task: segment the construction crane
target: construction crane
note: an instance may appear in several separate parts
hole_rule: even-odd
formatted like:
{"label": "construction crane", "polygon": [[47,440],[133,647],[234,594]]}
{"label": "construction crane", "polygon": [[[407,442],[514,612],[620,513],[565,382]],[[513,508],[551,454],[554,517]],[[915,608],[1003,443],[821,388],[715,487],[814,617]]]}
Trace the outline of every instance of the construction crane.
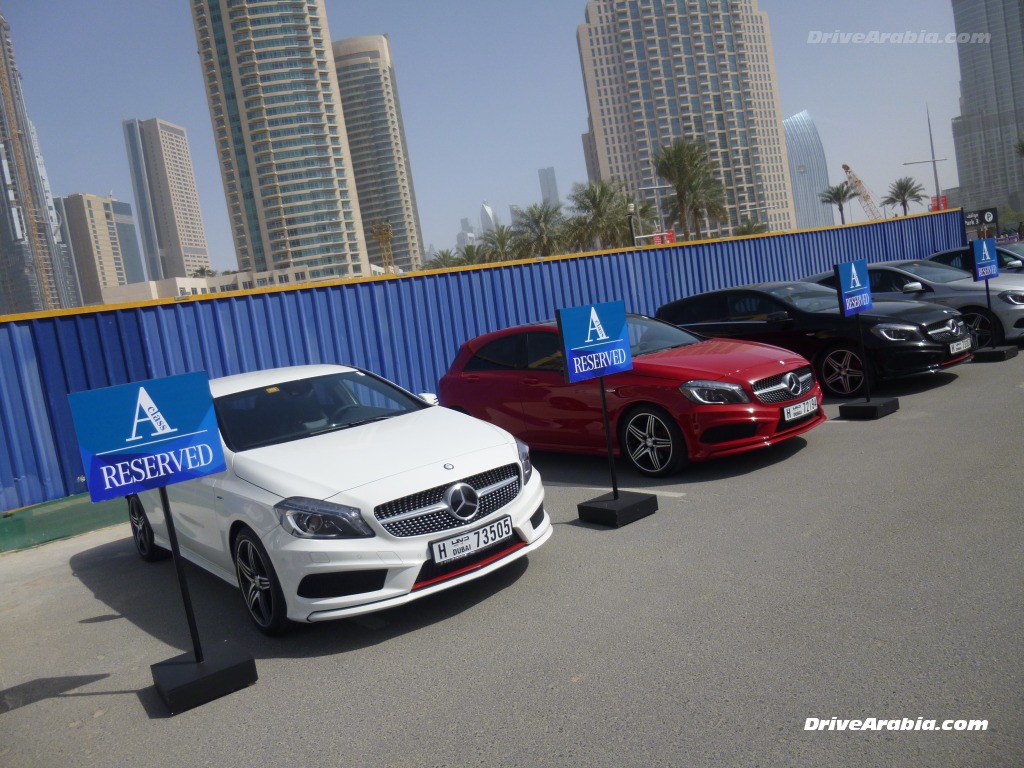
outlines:
{"label": "construction crane", "polygon": [[868,189],[861,180],[852,170],[849,165],[843,163],[842,167],[849,183],[854,190],[859,193],[859,199],[864,210],[869,220],[880,220],[884,218]]}
{"label": "construction crane", "polygon": [[397,274],[391,246],[391,241],[393,238],[393,232],[392,227],[389,221],[385,221],[374,225],[371,229],[371,234],[377,242],[380,249],[381,265],[385,274]]}

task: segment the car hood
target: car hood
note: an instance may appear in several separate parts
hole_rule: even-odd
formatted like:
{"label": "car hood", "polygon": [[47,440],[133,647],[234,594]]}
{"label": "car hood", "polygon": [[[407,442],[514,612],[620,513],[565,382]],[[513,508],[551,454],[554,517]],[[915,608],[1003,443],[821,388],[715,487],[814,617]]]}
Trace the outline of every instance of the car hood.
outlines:
{"label": "car hood", "polygon": [[699,378],[713,380],[736,379],[752,381],[809,364],[807,360],[794,352],[769,345],[753,342],[718,339],[709,339],[696,344],[642,355],[633,358],[633,374],[684,381]]}
{"label": "car hood", "polygon": [[298,495],[322,499],[369,484],[400,475],[414,475],[426,467],[440,467],[447,462],[465,466],[468,456],[506,447],[513,462],[517,454],[514,439],[504,430],[466,415],[437,406],[389,419],[298,440],[233,454],[231,467],[236,476],[281,497]]}
{"label": "car hood", "polygon": [[[925,325],[946,319],[959,313],[954,310],[935,304],[923,301],[881,300],[875,300],[871,309],[861,314],[862,320],[869,322],[898,322],[917,323]],[[831,314],[838,315],[838,310],[834,310]]]}

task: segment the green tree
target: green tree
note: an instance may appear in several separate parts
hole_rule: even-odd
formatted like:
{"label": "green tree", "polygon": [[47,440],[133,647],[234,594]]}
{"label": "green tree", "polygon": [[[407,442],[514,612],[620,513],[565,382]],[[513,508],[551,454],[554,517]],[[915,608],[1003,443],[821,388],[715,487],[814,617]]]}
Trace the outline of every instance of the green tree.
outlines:
{"label": "green tree", "polygon": [[573,187],[569,199],[573,216],[566,223],[566,237],[582,250],[598,248],[612,248],[630,245],[629,201],[622,183],[617,180],[591,182],[585,185],[577,183]]}
{"label": "green tree", "polygon": [[1024,140],[1018,140],[1015,148],[1018,155],[1024,158]]}
{"label": "green tree", "polygon": [[525,209],[516,208],[513,213],[513,221],[512,226],[516,234],[516,240],[521,248],[523,257],[535,257],[542,258],[552,255],[561,246],[564,221],[560,205],[551,205],[547,203],[531,204]]}
{"label": "green tree", "polygon": [[909,203],[921,202],[925,198],[923,186],[911,177],[900,177],[890,185],[887,195],[880,201],[885,205],[901,205],[904,217],[908,214]]}
{"label": "green tree", "polygon": [[433,258],[426,262],[423,268],[426,270],[445,269],[455,267],[460,265],[460,257],[451,249],[443,249],[436,252]]}
{"label": "green tree", "polygon": [[656,174],[674,188],[675,207],[679,222],[683,230],[684,239],[690,239],[691,229],[691,216],[694,220],[696,231],[700,237],[700,220],[705,216],[716,218],[724,214],[724,191],[721,184],[715,177],[712,163],[703,144],[699,142],[676,138],[671,144],[661,146],[655,151],[654,160]]}
{"label": "green tree", "polygon": [[487,262],[501,262],[510,261],[520,258],[521,250],[517,242],[515,230],[510,226],[498,224],[495,228],[484,233],[479,247],[484,251]]}
{"label": "green tree", "polygon": [[841,219],[841,223],[845,225],[844,204],[861,195],[846,181],[840,182],[840,184],[828,187],[819,193],[819,199],[823,204],[836,205],[839,211]]}
{"label": "green tree", "polygon": [[733,236],[740,236],[762,234],[768,232],[768,226],[765,222],[755,221],[748,218],[741,224],[733,228],[732,233]]}
{"label": "green tree", "polygon": [[208,277],[212,277],[217,275],[217,271],[209,267],[200,267],[192,273],[191,277],[202,278]]}
{"label": "green tree", "polygon": [[488,262],[487,253],[483,247],[473,244],[468,244],[459,249],[457,257],[459,266],[478,265]]}

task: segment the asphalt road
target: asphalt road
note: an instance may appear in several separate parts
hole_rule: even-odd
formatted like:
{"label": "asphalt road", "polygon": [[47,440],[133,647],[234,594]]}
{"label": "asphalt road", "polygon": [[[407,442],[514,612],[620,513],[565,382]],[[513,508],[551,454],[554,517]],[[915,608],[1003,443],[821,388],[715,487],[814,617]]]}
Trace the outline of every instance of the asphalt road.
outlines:
{"label": "asphalt road", "polygon": [[[187,571],[204,645],[230,639],[255,655],[260,680],[251,687],[170,718],[155,691],[149,667],[191,648],[172,564],[145,565],[134,553],[127,524],[0,558],[0,764],[6,768],[66,766],[524,766],[719,766],[1020,766],[1024,761],[1024,530],[1021,499],[1024,354],[1008,362],[967,366],[881,391],[901,398],[900,411],[878,422],[830,421],[803,437],[753,455],[693,467],[668,481],[648,483],[620,467],[620,487],[653,489],[661,500],[658,513],[618,530],[580,524],[575,505],[608,490],[605,460],[536,455],[556,533],[529,561],[445,595],[362,619],[301,627],[282,640],[265,639],[250,628],[236,590],[189,566]],[[805,731],[807,718],[985,720],[983,731]]]}

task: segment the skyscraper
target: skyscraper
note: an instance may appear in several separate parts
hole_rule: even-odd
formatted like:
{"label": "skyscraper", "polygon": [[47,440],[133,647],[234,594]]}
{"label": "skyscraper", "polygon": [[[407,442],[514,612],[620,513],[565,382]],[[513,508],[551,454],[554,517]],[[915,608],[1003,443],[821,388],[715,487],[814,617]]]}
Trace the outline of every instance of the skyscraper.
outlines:
{"label": "skyscraper", "polygon": [[422,239],[410,164],[389,41],[386,36],[367,36],[334,41],[333,51],[355,181],[370,261],[382,266],[381,245],[372,235],[373,229],[382,223],[391,223],[391,249],[395,265],[404,271],[420,269],[423,261]]}
{"label": "skyscraper", "polygon": [[129,205],[109,197],[103,197],[91,194],[74,194],[56,200],[57,208],[62,214],[64,230],[71,249],[82,294],[82,304],[102,304],[102,289],[144,280],[136,233]]}
{"label": "skyscraper", "polygon": [[824,150],[814,122],[808,111],[805,110],[784,120],[783,125],[789,166],[797,228],[803,229],[834,226],[832,206],[823,204],[820,200],[820,193],[830,186]]}
{"label": "skyscraper", "polygon": [[331,48],[325,0],[262,2],[255,0],[192,0],[192,8],[203,75],[239,268],[258,271],[305,266],[308,280],[369,275],[366,246]]}
{"label": "skyscraper", "polygon": [[4,191],[0,198],[0,315],[74,307],[80,304],[78,287],[66,245],[61,240],[56,212],[51,198],[44,165],[34,128],[29,119],[21,86],[21,75],[16,66],[9,24],[0,13],[0,182]]}
{"label": "skyscraper", "polygon": [[187,277],[211,266],[206,241],[186,130],[182,127],[157,118],[141,121],[128,118],[123,123],[129,166],[142,235],[143,250],[148,279],[158,280],[170,277]]}
{"label": "skyscraper", "polygon": [[498,220],[491,206],[484,200],[481,205],[480,216],[481,227],[480,229],[481,235],[494,231],[498,225]]}
{"label": "skyscraper", "polygon": [[588,132],[582,137],[590,180],[622,180],[630,194],[658,205],[672,190],[659,190],[666,182],[655,175],[654,158],[658,149],[677,139],[702,141],[725,189],[727,220],[702,226],[704,233],[723,234],[747,219],[767,221],[772,230],[788,230],[795,224],[772,45],[766,14],[759,11],[755,0],[737,0],[727,3],[708,0],[589,0],[584,23],[578,27],[577,35],[588,108]]}
{"label": "skyscraper", "polygon": [[[958,42],[961,96],[961,115],[953,119],[952,127],[959,181],[959,202],[964,208],[1007,207],[1015,211],[1024,210],[1024,166],[1014,147],[1024,136],[1024,4],[1019,0],[952,0],[956,32],[968,42]],[[977,33],[988,33],[990,38],[972,38]]]}
{"label": "skyscraper", "polygon": [[555,207],[561,204],[559,197],[554,167],[538,169],[542,198],[542,202],[550,206]]}

